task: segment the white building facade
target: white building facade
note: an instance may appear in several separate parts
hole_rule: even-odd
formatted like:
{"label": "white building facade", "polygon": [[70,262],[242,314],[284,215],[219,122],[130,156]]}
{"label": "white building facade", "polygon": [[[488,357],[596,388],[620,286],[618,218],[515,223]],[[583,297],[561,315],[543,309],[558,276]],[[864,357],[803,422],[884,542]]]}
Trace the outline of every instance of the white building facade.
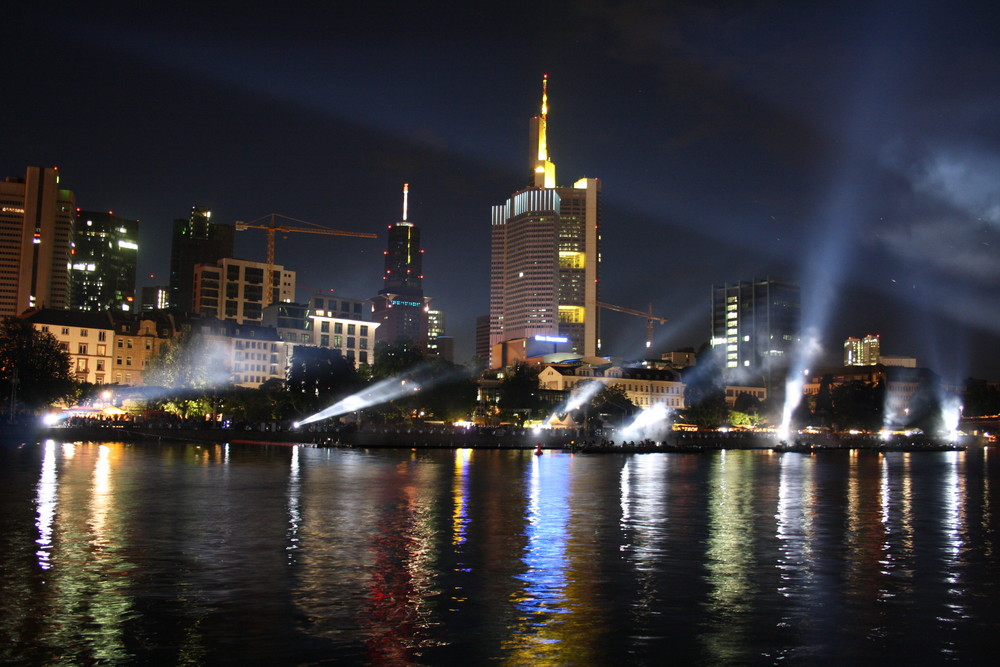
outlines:
{"label": "white building facade", "polygon": [[608,386],[619,386],[633,404],[640,408],[648,408],[654,405],[662,405],[669,409],[679,410],[684,408],[684,395],[685,385],[673,378],[672,374],[652,369],[635,369],[612,366],[604,369],[588,367],[562,367],[549,365],[539,373],[539,388],[560,391],[571,391],[579,385],[594,381],[598,381]]}

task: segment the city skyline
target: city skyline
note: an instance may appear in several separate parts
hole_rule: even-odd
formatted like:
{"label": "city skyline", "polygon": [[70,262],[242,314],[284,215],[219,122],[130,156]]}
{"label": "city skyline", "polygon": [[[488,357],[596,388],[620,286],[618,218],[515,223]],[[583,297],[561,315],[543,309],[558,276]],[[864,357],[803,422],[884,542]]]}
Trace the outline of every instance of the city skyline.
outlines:
{"label": "city skyline", "polygon": [[[1000,377],[997,228],[1000,223],[1000,139],[992,121],[997,85],[996,9],[934,3],[816,3],[806,7],[753,3],[666,3],[656,10],[634,3],[567,5],[521,13],[516,4],[450,13],[392,3],[290,14],[278,9],[228,11],[224,6],[172,8],[21,7],[15,17],[7,88],[12,98],[1,176],[19,176],[28,165],[56,166],[84,210],[110,210],[140,222],[140,286],[168,283],[170,224],[195,205],[206,204],[221,223],[255,219],[274,211],[339,229],[376,233],[397,216],[399,183],[410,182],[422,225],[427,294],[448,313],[458,361],[471,355],[475,317],[488,312],[489,273],[489,231],[488,205],[522,186],[526,120],[537,112],[537,80],[550,75],[549,145],[564,174],[601,178],[603,203],[601,300],[671,319],[655,329],[657,351],[697,345],[709,339],[711,286],[774,275],[801,284],[803,317],[821,319],[824,359],[839,360],[844,338],[879,333],[885,354],[908,355],[947,377]],[[277,240],[276,261],[298,272],[300,285],[358,298],[375,292],[381,282],[382,242],[290,237]],[[626,358],[644,353],[645,322],[637,317],[601,312],[604,349]],[[236,257],[263,261],[264,234],[250,230],[236,234]],[[535,17],[510,31],[495,30],[517,15]]]}

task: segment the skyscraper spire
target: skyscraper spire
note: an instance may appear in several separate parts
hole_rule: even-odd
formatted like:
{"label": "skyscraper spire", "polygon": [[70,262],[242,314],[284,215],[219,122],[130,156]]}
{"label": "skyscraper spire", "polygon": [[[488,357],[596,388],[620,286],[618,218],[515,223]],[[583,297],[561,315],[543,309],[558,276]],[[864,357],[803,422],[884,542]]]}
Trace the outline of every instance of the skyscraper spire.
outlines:
{"label": "skyscraper spire", "polygon": [[383,286],[376,297],[372,298],[372,320],[380,324],[375,334],[376,341],[393,344],[402,339],[407,339],[423,349],[427,343],[427,309],[430,298],[424,296],[422,264],[423,250],[420,245],[420,228],[408,220],[408,202],[409,184],[404,182],[403,191],[402,221],[389,225],[384,267]]}
{"label": "skyscraper spire", "polygon": [[547,114],[548,110],[547,97],[547,74],[543,76],[543,86],[541,110],[539,118],[538,153],[538,160],[543,162],[548,160],[547,141]]}
{"label": "skyscraper spire", "polygon": [[531,144],[533,153],[531,157],[531,163],[533,175],[532,182],[533,187],[540,188],[555,188],[555,165],[549,159],[547,143],[547,119],[548,109],[547,86],[547,73],[543,78],[541,111],[539,116],[532,119],[531,128]]}

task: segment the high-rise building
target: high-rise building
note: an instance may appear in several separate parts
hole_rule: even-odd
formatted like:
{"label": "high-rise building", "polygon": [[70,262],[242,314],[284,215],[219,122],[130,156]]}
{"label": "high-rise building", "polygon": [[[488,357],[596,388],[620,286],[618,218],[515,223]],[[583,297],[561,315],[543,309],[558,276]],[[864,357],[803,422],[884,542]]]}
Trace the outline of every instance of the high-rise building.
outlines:
{"label": "high-rise building", "polygon": [[490,356],[490,319],[489,315],[478,315],[475,320],[475,356],[483,363],[488,364]]}
{"label": "high-rise building", "polygon": [[68,267],[71,259],[72,239],[76,210],[73,192],[59,188],[59,173],[57,169],[30,166],[23,177],[10,177],[0,184],[0,316],[17,316],[30,309],[68,307],[70,296]]}
{"label": "high-rise building", "polygon": [[[268,264],[226,257],[211,265],[199,265],[194,267],[193,304],[192,313],[238,323],[261,323],[264,304],[264,280]],[[277,277],[272,281],[273,291],[277,293],[279,302],[290,302],[294,300],[296,273],[274,264],[272,273]]]}
{"label": "high-rise building", "polygon": [[862,339],[850,337],[845,340],[844,345],[844,360],[843,362],[845,366],[862,366],[875,365],[880,363],[880,336],[868,334]]}
{"label": "high-rise building", "polygon": [[170,271],[170,308],[180,313],[192,313],[194,304],[194,268],[198,265],[213,265],[223,258],[232,257],[234,229],[232,225],[219,224],[211,222],[211,211],[206,206],[193,206],[189,218],[174,220],[172,240]]}
{"label": "high-rise building", "polygon": [[335,350],[345,359],[351,362],[355,367],[372,362],[377,323],[361,320],[360,310],[355,314],[351,305],[361,305],[361,301],[329,297],[325,296],[315,296],[308,304],[288,303],[270,304],[264,311],[263,325],[277,328],[279,338],[290,345],[303,345]]}
{"label": "high-rise building", "polygon": [[726,370],[732,375],[738,371],[762,378],[770,391],[773,377],[787,368],[789,351],[800,341],[800,291],[798,285],[780,280],[767,278],[758,280],[712,286],[712,345],[725,351],[722,356]]}
{"label": "high-rise building", "polygon": [[446,334],[445,315],[443,311],[439,309],[428,309],[427,313],[428,321],[428,337],[432,339]]}
{"label": "high-rise building", "polygon": [[439,309],[430,309],[427,311],[428,317],[428,340],[426,350],[428,355],[436,356],[449,362],[454,362],[454,339],[446,335],[445,316],[444,312]]}
{"label": "high-rise building", "polygon": [[332,295],[328,293],[318,293],[311,296],[308,302],[311,309],[320,317],[330,317],[344,319],[364,320],[366,309],[369,300],[362,300]]}
{"label": "high-rise building", "polygon": [[131,220],[114,215],[111,211],[106,212],[78,211],[74,240],[71,277],[71,307],[76,310],[97,311],[109,310],[134,311],[138,246],[138,220]]}
{"label": "high-rise building", "polygon": [[[547,127],[548,104],[547,77],[543,79],[541,114],[531,120],[530,184],[526,189],[516,192],[503,204],[493,207],[491,242],[490,347],[509,341],[536,337],[566,338],[569,352],[585,357],[597,356],[599,349],[598,319],[599,253],[601,208],[599,179],[581,178],[570,187],[556,187],[555,166],[548,154]],[[491,359],[491,367],[504,365],[503,359]]]}
{"label": "high-rise building", "polygon": [[372,297],[372,321],[381,324],[376,332],[376,341],[392,344],[402,340],[407,340],[424,349],[427,343],[427,314],[429,299],[424,296],[422,285],[422,250],[420,246],[420,229],[408,220],[408,184],[404,184],[402,221],[388,226],[388,245],[385,255],[383,286],[376,297]]}
{"label": "high-rise building", "polygon": [[147,311],[162,310],[167,308],[169,304],[169,286],[157,285],[159,286],[144,286],[141,290],[141,311]]}

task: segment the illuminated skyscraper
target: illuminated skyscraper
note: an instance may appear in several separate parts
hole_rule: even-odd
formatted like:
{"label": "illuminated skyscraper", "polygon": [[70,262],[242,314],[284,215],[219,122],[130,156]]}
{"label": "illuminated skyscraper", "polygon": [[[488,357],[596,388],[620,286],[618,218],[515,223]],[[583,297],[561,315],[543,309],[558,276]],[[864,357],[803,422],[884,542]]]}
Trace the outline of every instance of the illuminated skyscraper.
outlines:
{"label": "illuminated skyscraper", "polygon": [[72,263],[72,290],[71,305],[73,309],[92,311],[114,310],[131,311],[137,310],[135,302],[135,291],[138,248],[137,239],[139,221],[119,217],[110,212],[78,211]]}
{"label": "illuminated skyscraper", "polygon": [[880,336],[868,334],[862,339],[850,337],[845,340],[844,345],[844,358],[843,362],[845,366],[862,366],[875,365],[880,363]]}
{"label": "illuminated skyscraper", "polygon": [[169,286],[157,285],[159,286],[144,286],[141,290],[141,302],[140,307],[142,311],[162,310],[168,308],[169,304]]}
{"label": "illuminated skyscraper", "polygon": [[798,285],[780,280],[765,279],[713,286],[712,295],[712,345],[725,351],[722,356],[726,370],[731,374],[741,372],[763,378],[768,389],[772,390],[772,381],[787,368],[789,351],[800,341],[800,290]]}
{"label": "illuminated skyscraper", "polygon": [[[599,349],[597,318],[601,206],[599,179],[581,178],[571,187],[556,187],[555,164],[549,158],[547,136],[547,76],[543,81],[541,113],[531,121],[530,185],[526,189],[516,192],[504,204],[493,207],[491,245],[490,345],[537,336],[561,336],[568,339],[567,350],[581,356],[597,356]],[[491,359],[491,367],[503,365],[503,360]]]}
{"label": "illuminated skyscraper", "polygon": [[0,316],[16,316],[31,308],[67,308],[69,304],[69,271],[72,237],[76,211],[73,193],[59,188],[59,173],[57,168],[27,167],[26,176],[7,178],[0,186]]}
{"label": "illuminated skyscraper", "polygon": [[407,339],[422,348],[426,348],[428,337],[427,305],[431,299],[424,297],[422,285],[422,257],[423,251],[420,247],[420,229],[408,220],[408,184],[404,184],[402,221],[388,226],[388,246],[385,252],[385,266],[383,287],[373,299],[372,321],[381,324],[376,331],[376,341],[392,344]]}
{"label": "illuminated skyscraper", "polygon": [[232,257],[234,228],[232,225],[219,224],[211,221],[211,211],[206,206],[193,206],[189,218],[174,220],[171,253],[170,276],[170,308],[182,313],[192,313],[194,305],[194,267],[201,264],[213,265],[223,258]]}

